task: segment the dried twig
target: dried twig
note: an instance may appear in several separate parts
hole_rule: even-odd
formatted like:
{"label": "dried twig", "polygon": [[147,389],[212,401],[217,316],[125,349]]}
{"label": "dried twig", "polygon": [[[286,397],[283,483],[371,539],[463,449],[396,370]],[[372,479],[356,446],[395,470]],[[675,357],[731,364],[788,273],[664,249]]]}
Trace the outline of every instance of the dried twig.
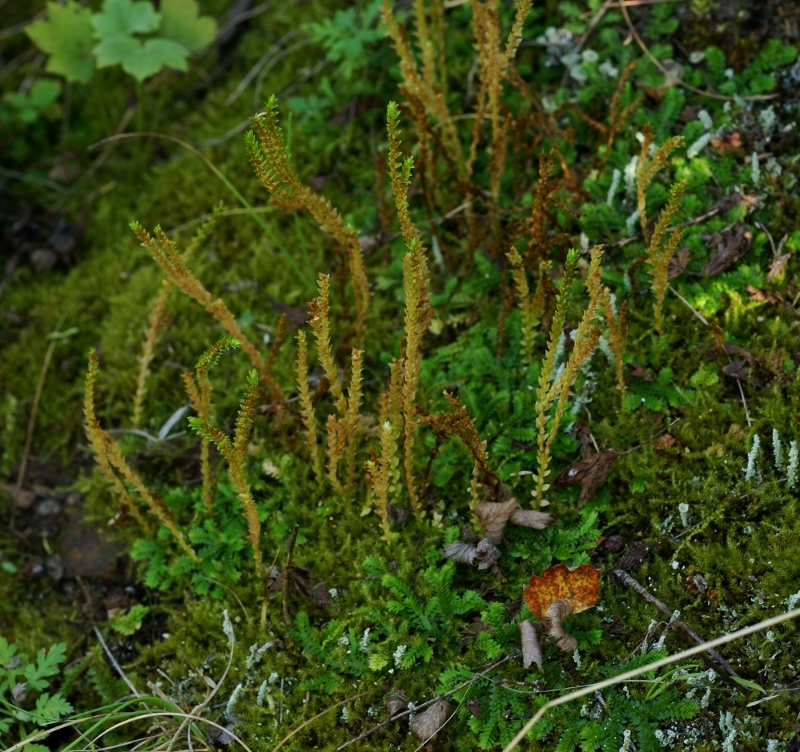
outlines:
{"label": "dried twig", "polygon": [[[670,620],[670,625],[685,641],[699,645],[703,645],[707,643],[681,620],[673,617],[675,612],[672,611],[626,572],[620,569],[615,569],[614,574],[621,582],[631,588],[649,602],[667,615]],[[716,650],[709,649],[708,653],[722,668],[728,676],[735,677],[740,676]]]}

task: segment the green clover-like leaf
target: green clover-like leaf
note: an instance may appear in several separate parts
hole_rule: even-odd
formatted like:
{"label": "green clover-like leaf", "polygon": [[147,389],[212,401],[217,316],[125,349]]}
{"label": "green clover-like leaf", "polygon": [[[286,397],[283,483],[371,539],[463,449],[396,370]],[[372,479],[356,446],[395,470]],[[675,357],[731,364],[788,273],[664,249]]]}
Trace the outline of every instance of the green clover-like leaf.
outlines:
{"label": "green clover-like leaf", "polygon": [[37,20],[25,29],[26,34],[38,48],[50,55],[45,68],[48,72],[63,76],[68,82],[85,83],[90,80],[94,70],[94,62],[91,56],[93,44],[92,35],[91,12],[73,0],[69,0],[66,4],[60,5],[55,2],[47,2],[47,18]]}
{"label": "green clover-like leaf", "polygon": [[32,123],[37,120],[41,112],[52,105],[58,97],[61,91],[61,86],[59,82],[47,79],[40,79],[33,84],[29,91],[24,93],[14,92],[9,92],[4,96],[3,101],[8,102],[17,112],[17,116],[22,123]]}
{"label": "green clover-like leaf", "polygon": [[187,62],[188,50],[181,45],[171,40],[160,38],[149,39],[144,42],[127,35],[122,34],[101,41],[94,49],[99,69],[119,64],[124,71],[140,82],[159,72],[164,66],[183,71],[188,70]]}
{"label": "green clover-like leaf", "polygon": [[210,44],[216,36],[217,26],[213,18],[199,15],[199,6],[196,0],[163,0],[160,7],[162,19],[160,30],[160,36],[180,44],[190,52],[194,52]]}
{"label": "green clover-like leaf", "polygon": [[102,5],[101,12],[93,15],[91,21],[97,39],[102,40],[119,35],[128,35],[136,33],[146,34],[157,30],[161,21],[161,17],[150,2],[143,0],[104,0]]}

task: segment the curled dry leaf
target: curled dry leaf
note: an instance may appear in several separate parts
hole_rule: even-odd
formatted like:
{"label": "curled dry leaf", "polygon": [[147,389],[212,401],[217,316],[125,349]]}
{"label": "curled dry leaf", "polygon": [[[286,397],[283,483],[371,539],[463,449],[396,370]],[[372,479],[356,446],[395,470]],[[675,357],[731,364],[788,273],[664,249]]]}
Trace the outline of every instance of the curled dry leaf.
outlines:
{"label": "curled dry leaf", "polygon": [[475,545],[458,541],[445,546],[442,554],[449,559],[472,566],[476,566],[476,559],[477,549]]}
{"label": "curled dry leaf", "polygon": [[476,550],[476,557],[477,565],[479,569],[488,569],[497,570],[496,563],[500,556],[500,552],[489,539],[485,538],[478,543]]}
{"label": "curled dry leaf", "polygon": [[396,692],[385,697],[385,704],[391,718],[397,714],[405,711],[408,707],[408,698],[401,692]]}
{"label": "curled dry leaf", "polygon": [[510,522],[517,525],[524,526],[539,530],[544,529],[556,519],[551,515],[534,510],[523,510],[514,497],[500,503],[485,501],[478,504],[474,511],[476,516],[483,527],[487,538],[491,543],[496,544],[501,542],[506,524]]}
{"label": "curled dry leaf", "polygon": [[445,723],[450,712],[450,704],[444,700],[439,700],[422,713],[416,716],[411,725],[411,729],[418,738],[425,742],[433,737]]}
{"label": "curled dry leaf", "polygon": [[448,545],[443,550],[443,555],[449,559],[472,566],[476,566],[482,570],[490,569],[495,574],[500,572],[496,563],[500,556],[500,552],[489,539],[485,538],[474,545],[458,541]]}
{"label": "curled dry leaf", "polygon": [[555,518],[553,515],[530,509],[526,510],[518,507],[512,514],[509,520],[512,524],[527,527],[534,529],[541,530],[554,522]]}
{"label": "curled dry leaf", "polygon": [[519,624],[520,626],[523,666],[526,669],[535,663],[538,668],[542,669],[542,657],[541,650],[536,629],[530,620],[525,620]]}
{"label": "curled dry leaf", "polygon": [[545,620],[547,610],[551,604],[557,600],[564,600],[570,603],[575,613],[585,610],[595,605],[599,599],[599,585],[600,571],[587,564],[571,570],[562,564],[548,568],[540,576],[532,576],[529,586],[523,588],[525,600],[532,613],[540,620]]}
{"label": "curled dry leaf", "polygon": [[578,644],[576,638],[564,631],[563,625],[563,621],[575,611],[570,601],[560,599],[553,602],[548,608],[545,614],[545,622],[549,635],[558,640],[557,644],[560,649],[566,652],[571,652],[575,650]]}
{"label": "curled dry leaf", "polygon": [[518,506],[517,500],[513,497],[507,501],[501,502],[482,502],[477,505],[474,511],[476,516],[483,527],[489,541],[495,544],[499,543],[502,539],[505,526]]}

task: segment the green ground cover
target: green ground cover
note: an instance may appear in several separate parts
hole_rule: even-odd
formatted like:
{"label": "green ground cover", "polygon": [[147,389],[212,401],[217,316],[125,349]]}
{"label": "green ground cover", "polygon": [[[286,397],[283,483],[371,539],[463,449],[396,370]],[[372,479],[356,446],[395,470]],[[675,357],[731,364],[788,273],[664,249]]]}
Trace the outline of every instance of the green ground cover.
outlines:
{"label": "green ground cover", "polygon": [[[6,263],[0,290],[0,470],[3,474],[0,570],[0,745],[4,748],[86,749],[121,743],[156,748],[340,749],[502,749],[546,701],[790,610],[800,605],[797,281],[797,54],[791,9],[744,3],[540,3],[292,4],[107,0],[85,6],[11,3],[0,39],[0,192]],[[519,746],[540,750],[793,750],[800,742],[796,626],[791,621],[552,709]],[[559,573],[577,578],[571,593],[541,587]],[[60,722],[67,725],[25,745],[25,739]]]}

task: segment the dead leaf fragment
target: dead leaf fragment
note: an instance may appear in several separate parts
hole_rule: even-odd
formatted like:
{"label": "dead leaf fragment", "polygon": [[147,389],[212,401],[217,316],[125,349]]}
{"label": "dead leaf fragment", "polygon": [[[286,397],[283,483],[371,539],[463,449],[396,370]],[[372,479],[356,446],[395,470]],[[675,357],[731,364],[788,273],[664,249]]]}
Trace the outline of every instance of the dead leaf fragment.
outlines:
{"label": "dead leaf fragment", "polygon": [[686,269],[691,260],[691,254],[689,248],[684,246],[675,253],[670,259],[668,265],[668,280],[671,280],[681,275]]}
{"label": "dead leaf fragment", "polygon": [[705,234],[701,237],[711,246],[711,256],[700,271],[703,276],[716,276],[742,258],[750,248],[754,234],[741,223],[728,227],[711,235]]}
{"label": "dead leaf fragment", "polygon": [[564,485],[582,483],[582,488],[578,499],[585,501],[593,497],[606,480],[608,470],[618,456],[616,452],[603,450],[574,463],[556,477],[555,484]]}
{"label": "dead leaf fragment", "polygon": [[599,601],[599,585],[600,571],[587,564],[571,570],[563,564],[549,567],[540,576],[532,575],[529,586],[523,588],[525,600],[532,613],[540,620],[545,620],[548,607],[558,600],[568,601],[576,614],[593,606]]}
{"label": "dead leaf fragment", "polygon": [[500,543],[503,537],[503,532],[506,524],[519,505],[514,497],[504,502],[482,502],[477,505],[474,512],[479,521],[483,527],[487,538],[494,544]]}
{"label": "dead leaf fragment", "polygon": [[761,290],[749,283],[746,288],[751,297],[751,299],[757,302],[767,302],[772,305],[777,305],[786,301],[783,296],[779,291]]}
{"label": "dead leaf fragment", "polygon": [[446,545],[443,551],[443,555],[449,559],[472,566],[476,565],[476,558],[477,548],[473,545],[459,541]]}
{"label": "dead leaf fragment", "polygon": [[396,692],[385,697],[385,704],[391,718],[397,714],[405,711],[408,707],[408,698],[401,692]]}
{"label": "dead leaf fragment", "polygon": [[547,626],[548,634],[557,640],[557,646],[565,652],[572,652],[577,648],[578,644],[577,639],[573,636],[565,632],[563,626],[563,621],[572,614],[575,610],[570,602],[564,599],[560,599],[553,602],[546,611],[544,620]]}
{"label": "dead leaf fragment", "polygon": [[768,281],[774,281],[781,277],[785,267],[791,256],[789,252],[775,257],[770,265],[767,277]]}
{"label": "dead leaf fragment", "polygon": [[482,570],[490,569],[494,574],[500,574],[496,563],[500,556],[500,552],[490,540],[484,538],[475,545],[458,541],[448,545],[443,550],[443,554],[446,558],[472,566],[476,566]]}
{"label": "dead leaf fragment", "polygon": [[485,501],[478,504],[474,511],[486,534],[486,538],[494,544],[502,542],[504,528],[509,521],[514,524],[540,530],[546,527],[556,519],[551,515],[533,510],[525,510],[521,508],[515,498],[511,497],[507,501],[495,502]]}
{"label": "dead leaf fragment", "polygon": [[500,551],[496,548],[492,542],[485,538],[480,541],[476,548],[476,559],[478,568],[483,570],[490,569],[497,572],[497,567],[496,563],[500,555]]}
{"label": "dead leaf fragment", "polygon": [[444,700],[439,700],[422,713],[416,716],[411,725],[412,732],[422,741],[426,742],[434,736],[445,723],[450,712],[450,704]]}
{"label": "dead leaf fragment", "polygon": [[541,650],[536,629],[530,620],[525,620],[519,624],[520,626],[523,666],[527,670],[534,662],[540,670],[542,667],[542,657]]}
{"label": "dead leaf fragment", "polygon": [[626,572],[629,572],[639,566],[645,558],[650,548],[646,541],[640,540],[629,545],[619,563],[618,568]]}
{"label": "dead leaf fragment", "polygon": [[509,520],[513,525],[523,526],[538,530],[542,530],[555,521],[555,517],[551,514],[545,513],[530,509],[525,510],[519,507],[512,513]]}

